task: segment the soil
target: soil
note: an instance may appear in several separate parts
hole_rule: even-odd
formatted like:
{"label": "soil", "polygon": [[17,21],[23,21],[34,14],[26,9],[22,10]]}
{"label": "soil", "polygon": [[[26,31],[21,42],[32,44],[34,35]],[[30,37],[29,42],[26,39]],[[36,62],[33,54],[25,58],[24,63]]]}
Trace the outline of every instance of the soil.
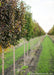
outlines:
{"label": "soil", "polygon": [[[15,66],[16,70],[19,66],[20,69],[21,67],[22,66],[17,64],[22,64],[24,61],[24,56],[20,57],[15,63]],[[14,75],[13,72],[13,65],[12,65],[7,69],[5,70],[5,74],[3,75]],[[30,49],[29,52],[30,54]],[[26,54],[27,56],[27,53]]]}
{"label": "soil", "polygon": [[[30,72],[34,73],[37,68],[37,66],[39,59],[42,48],[42,45],[41,47],[40,42],[44,41],[43,40],[43,39],[40,41],[39,42],[36,46],[37,49],[30,51],[30,53],[28,57],[27,59],[26,57],[26,62],[25,60],[27,67],[28,65],[28,69],[24,70],[25,72],[24,74],[23,70],[22,70],[18,72],[20,73],[15,75],[21,75],[22,72],[22,75],[27,75],[28,72]],[[17,69],[19,70],[19,68]]]}
{"label": "soil", "polygon": [[[34,72],[36,69],[39,58],[42,49],[41,47],[33,52],[31,52],[31,50],[30,49],[28,53],[29,53],[29,56],[28,56],[28,64],[26,60],[26,65],[28,65],[29,69],[26,69],[25,72],[23,75],[27,75],[28,72],[31,72],[31,71]],[[17,60],[15,65],[16,65],[16,70],[17,70],[21,72],[20,69],[22,66],[24,61],[23,56],[19,58],[19,60]],[[7,70],[5,70],[5,75],[13,75],[13,65],[11,66]],[[18,65],[18,64],[22,64],[22,65]],[[30,52],[31,52],[31,53]],[[31,55],[30,54],[31,54]],[[33,54],[33,55],[32,55]],[[20,74],[19,74],[20,75]]]}
{"label": "soil", "polygon": [[37,66],[39,59],[42,48],[41,46],[35,51],[34,56],[31,60],[28,66],[29,66],[28,70],[29,71],[24,74],[25,75],[27,75],[28,72],[30,72],[34,73],[37,68]]}

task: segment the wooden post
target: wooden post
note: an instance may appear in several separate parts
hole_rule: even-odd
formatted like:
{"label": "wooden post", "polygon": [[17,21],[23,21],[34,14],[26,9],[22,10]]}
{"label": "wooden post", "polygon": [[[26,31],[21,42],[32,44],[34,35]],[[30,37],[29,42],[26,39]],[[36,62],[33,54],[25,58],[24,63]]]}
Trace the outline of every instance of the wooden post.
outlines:
{"label": "wooden post", "polygon": [[14,75],[15,75],[15,47],[13,47],[13,69]]}
{"label": "wooden post", "polygon": [[28,57],[28,41],[27,43],[27,59]]}
{"label": "wooden post", "polygon": [[2,47],[2,75],[4,75],[4,49]]}
{"label": "wooden post", "polygon": [[25,38],[24,41],[24,67],[26,65],[25,62]]}
{"label": "wooden post", "polygon": [[[31,49],[31,43],[30,44],[30,51]],[[31,42],[31,40],[29,41]]]}
{"label": "wooden post", "polygon": [[32,45],[33,41],[32,39],[30,43],[31,47],[31,52],[32,50]]}

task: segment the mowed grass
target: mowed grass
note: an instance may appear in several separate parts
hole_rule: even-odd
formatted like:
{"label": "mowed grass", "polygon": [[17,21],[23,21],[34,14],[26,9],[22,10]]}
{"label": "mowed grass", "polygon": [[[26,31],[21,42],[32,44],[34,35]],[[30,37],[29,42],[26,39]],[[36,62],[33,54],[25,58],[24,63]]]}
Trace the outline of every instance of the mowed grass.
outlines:
{"label": "mowed grass", "polygon": [[51,39],[50,39],[47,35],[42,43],[42,51],[40,55],[39,60],[36,71],[38,73],[54,73],[54,44]]}
{"label": "mowed grass", "polygon": [[[4,61],[4,70],[5,70],[13,64],[13,51],[14,50],[10,49],[10,52],[4,53],[4,58],[5,56]],[[23,57],[24,51],[24,44],[18,48],[15,49],[15,61],[17,61],[22,55]],[[32,40],[32,45],[36,44],[40,38],[39,36],[39,38],[35,38],[35,40]],[[0,75],[2,71],[2,59],[0,57]],[[31,42],[28,42],[28,50],[30,50],[30,49],[31,45],[30,47]],[[27,44],[25,44],[25,50],[27,53]]]}

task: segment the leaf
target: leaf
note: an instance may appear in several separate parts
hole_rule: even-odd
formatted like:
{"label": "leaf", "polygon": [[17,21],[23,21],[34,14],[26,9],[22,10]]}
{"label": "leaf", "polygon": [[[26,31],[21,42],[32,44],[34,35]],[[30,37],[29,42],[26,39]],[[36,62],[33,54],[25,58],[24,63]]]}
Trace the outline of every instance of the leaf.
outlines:
{"label": "leaf", "polygon": [[0,2],[0,8],[1,6],[1,0]]}

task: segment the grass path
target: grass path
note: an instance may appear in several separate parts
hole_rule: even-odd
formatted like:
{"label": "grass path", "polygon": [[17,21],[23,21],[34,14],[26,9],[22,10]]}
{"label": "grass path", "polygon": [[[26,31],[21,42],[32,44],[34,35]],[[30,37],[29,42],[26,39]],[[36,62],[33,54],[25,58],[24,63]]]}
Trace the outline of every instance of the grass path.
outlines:
{"label": "grass path", "polygon": [[42,43],[42,48],[43,46],[42,51],[43,52],[41,52],[38,64],[37,69],[37,71],[35,72],[40,73],[54,73],[54,45],[50,38],[49,38],[47,35]]}

